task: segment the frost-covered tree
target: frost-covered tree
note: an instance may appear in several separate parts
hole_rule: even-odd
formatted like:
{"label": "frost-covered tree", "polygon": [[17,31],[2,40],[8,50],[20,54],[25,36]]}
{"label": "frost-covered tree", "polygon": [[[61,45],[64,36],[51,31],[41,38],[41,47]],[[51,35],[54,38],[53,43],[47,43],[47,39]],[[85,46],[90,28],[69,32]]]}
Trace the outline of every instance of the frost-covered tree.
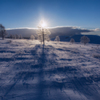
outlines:
{"label": "frost-covered tree", "polygon": [[18,34],[15,35],[17,40],[18,38],[19,40],[19,35]]}
{"label": "frost-covered tree", "polygon": [[22,35],[20,33],[19,38],[20,39],[22,39]]}
{"label": "frost-covered tree", "polygon": [[58,36],[56,36],[55,41],[60,41],[60,37]]}
{"label": "frost-covered tree", "polygon": [[48,41],[49,43],[50,39],[48,35],[47,34],[46,37],[46,41]]}
{"label": "frost-covered tree", "polygon": [[13,39],[16,39],[16,35],[13,35]]}
{"label": "frost-covered tree", "polygon": [[38,26],[37,32],[38,36],[38,40],[42,43],[43,43],[44,46],[45,42],[46,41],[50,40],[49,37],[50,33],[51,34],[49,30],[50,29],[39,27]]}
{"label": "frost-covered tree", "polygon": [[5,28],[1,23],[0,25],[0,35],[2,38],[3,40],[7,34]]}
{"label": "frost-covered tree", "polygon": [[35,38],[32,34],[30,37],[31,40],[34,40]]}
{"label": "frost-covered tree", "polygon": [[70,43],[74,43],[76,41],[72,38],[71,37]]}
{"label": "frost-covered tree", "polygon": [[82,36],[81,39],[81,43],[84,43],[85,46],[85,44],[90,42],[90,39],[86,36]]}
{"label": "frost-covered tree", "polygon": [[13,35],[11,33],[9,37],[12,39],[13,39]]}

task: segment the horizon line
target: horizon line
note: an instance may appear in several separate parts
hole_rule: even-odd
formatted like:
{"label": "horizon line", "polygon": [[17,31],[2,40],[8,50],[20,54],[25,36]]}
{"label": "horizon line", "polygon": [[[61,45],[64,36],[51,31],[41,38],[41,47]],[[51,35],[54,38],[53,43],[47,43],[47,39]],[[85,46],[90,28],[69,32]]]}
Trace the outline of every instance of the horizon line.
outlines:
{"label": "horizon line", "polygon": [[[100,31],[100,28],[96,28],[92,29],[84,28],[77,26],[57,26],[53,27],[45,27],[49,29],[58,28],[65,28],[69,27],[73,29],[79,29],[86,30],[84,29],[88,30],[95,31]],[[25,27],[19,27],[17,28],[6,28],[6,30],[10,30],[21,29],[35,29],[33,30],[38,29],[38,28]]]}

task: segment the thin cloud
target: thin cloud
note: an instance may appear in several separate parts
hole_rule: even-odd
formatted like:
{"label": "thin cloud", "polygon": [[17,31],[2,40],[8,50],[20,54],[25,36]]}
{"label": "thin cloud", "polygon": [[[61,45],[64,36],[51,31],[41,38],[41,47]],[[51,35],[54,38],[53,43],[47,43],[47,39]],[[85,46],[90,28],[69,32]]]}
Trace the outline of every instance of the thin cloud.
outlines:
{"label": "thin cloud", "polygon": [[36,29],[38,28],[34,28],[24,27],[20,27],[18,28],[6,28],[6,30],[11,30],[22,29]]}
{"label": "thin cloud", "polygon": [[96,28],[96,29],[93,30],[95,31],[100,31],[100,28]]}

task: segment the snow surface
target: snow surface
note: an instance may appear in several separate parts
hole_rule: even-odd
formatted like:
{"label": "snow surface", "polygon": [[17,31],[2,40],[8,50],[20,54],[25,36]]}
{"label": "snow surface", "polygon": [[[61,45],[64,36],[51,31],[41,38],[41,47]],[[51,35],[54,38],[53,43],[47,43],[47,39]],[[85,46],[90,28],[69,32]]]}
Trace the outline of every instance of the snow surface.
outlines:
{"label": "snow surface", "polygon": [[0,40],[0,100],[100,100],[100,61],[100,49],[99,45],[89,44],[85,45],[77,43],[73,44],[71,44],[68,42],[46,42],[46,44],[43,50],[43,46],[42,46],[39,41],[35,40],[34,41],[30,40],[11,40],[7,39],[5,40]]}

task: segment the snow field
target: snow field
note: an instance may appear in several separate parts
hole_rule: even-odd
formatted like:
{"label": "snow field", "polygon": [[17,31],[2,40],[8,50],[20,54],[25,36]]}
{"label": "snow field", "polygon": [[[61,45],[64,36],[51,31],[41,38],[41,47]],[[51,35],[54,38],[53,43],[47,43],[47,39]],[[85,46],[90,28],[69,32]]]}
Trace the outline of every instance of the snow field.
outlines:
{"label": "snow field", "polygon": [[77,43],[71,44],[67,42],[46,42],[46,43],[43,50],[43,47],[38,40],[33,40],[35,41],[29,40],[11,40],[7,39],[9,40],[0,40],[0,99],[3,100],[100,100],[100,67],[99,69],[100,63],[100,58],[98,57],[93,56],[95,55],[99,55],[100,53],[100,47],[96,45],[92,44],[89,44],[85,45]]}

